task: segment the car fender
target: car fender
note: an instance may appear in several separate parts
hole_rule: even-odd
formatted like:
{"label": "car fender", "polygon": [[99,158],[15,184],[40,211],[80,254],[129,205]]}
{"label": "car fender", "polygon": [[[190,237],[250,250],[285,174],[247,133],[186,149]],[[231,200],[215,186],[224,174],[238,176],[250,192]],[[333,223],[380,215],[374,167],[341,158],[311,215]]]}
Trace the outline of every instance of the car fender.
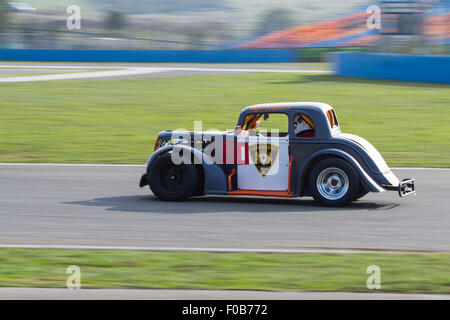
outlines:
{"label": "car fender", "polygon": [[153,162],[156,158],[164,153],[172,150],[176,146],[192,153],[197,159],[201,159],[201,164],[203,168],[204,172],[204,193],[207,194],[225,195],[227,192],[226,176],[222,169],[212,162],[207,159],[208,156],[204,154],[200,151],[189,146],[178,144],[176,145],[167,145],[160,148],[155,151],[150,157],[147,163],[147,173],[149,168]]}
{"label": "car fender", "polygon": [[308,173],[304,170],[308,170],[310,163],[319,157],[326,155],[336,156],[342,158],[351,164],[355,169],[358,173],[362,184],[368,191],[375,192],[383,192],[384,190],[364,169],[358,162],[356,159],[346,152],[338,149],[323,149],[312,154],[305,160],[300,168],[299,173],[299,181],[297,189],[297,194],[302,195],[305,181],[304,177]]}

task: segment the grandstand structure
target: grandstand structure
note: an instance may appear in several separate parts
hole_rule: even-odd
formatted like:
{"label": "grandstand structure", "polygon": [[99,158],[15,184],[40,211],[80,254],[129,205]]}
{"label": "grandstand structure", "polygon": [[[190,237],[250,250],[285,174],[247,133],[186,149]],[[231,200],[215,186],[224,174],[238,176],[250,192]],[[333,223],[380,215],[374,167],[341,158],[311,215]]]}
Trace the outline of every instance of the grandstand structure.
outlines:
{"label": "grandstand structure", "polygon": [[234,45],[234,48],[327,48],[350,47],[383,47],[381,51],[388,51],[394,47],[394,43],[401,45],[415,44],[450,45],[450,0],[379,0],[381,11],[381,29],[368,29],[367,20],[370,16],[365,9],[355,13],[348,14],[335,18],[306,25],[302,25],[275,32]]}
{"label": "grandstand structure", "polygon": [[450,45],[450,0],[445,0],[447,1],[442,1],[428,11],[424,24],[423,33],[427,40],[433,44],[438,45]]}
{"label": "grandstand structure", "polygon": [[359,46],[372,45],[377,38],[378,33],[374,30],[368,30],[366,21],[369,16],[366,12],[358,12],[360,13],[351,14],[336,18],[307,25],[302,25],[275,32],[237,45],[236,48],[290,48],[313,47]]}

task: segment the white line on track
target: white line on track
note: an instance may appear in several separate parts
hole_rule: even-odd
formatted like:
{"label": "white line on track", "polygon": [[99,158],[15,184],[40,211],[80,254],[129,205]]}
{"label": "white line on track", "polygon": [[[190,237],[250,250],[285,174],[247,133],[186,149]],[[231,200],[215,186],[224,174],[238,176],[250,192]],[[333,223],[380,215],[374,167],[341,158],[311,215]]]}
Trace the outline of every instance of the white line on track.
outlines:
{"label": "white line on track", "polygon": [[203,71],[226,72],[263,72],[286,73],[329,73],[332,71],[324,70],[296,69],[271,69],[245,68],[219,68],[197,67],[166,67],[168,66],[160,67],[149,67],[141,66],[137,67],[131,66],[117,66],[113,65],[105,66],[79,66],[75,65],[67,66],[39,65],[0,65],[0,68],[5,68],[12,69],[16,68],[35,69],[143,69],[163,71]]}
{"label": "white line on track", "polygon": [[177,251],[213,252],[224,252],[237,253],[241,252],[254,253],[392,253],[396,254],[403,253],[419,252],[428,253],[433,253],[436,251],[418,251],[408,250],[404,251],[400,250],[376,249],[356,249],[334,248],[308,248],[290,249],[264,248],[214,248],[192,247],[162,247],[140,246],[94,246],[72,245],[53,245],[9,244],[0,244],[0,248],[11,248],[34,249],[51,249],[74,250],[117,250],[140,251],[168,251],[172,252]]}
{"label": "white line on track", "polygon": [[21,82],[44,81],[58,80],[79,79],[94,78],[111,77],[124,76],[144,74],[150,73],[154,73],[164,71],[158,68],[129,68],[121,70],[100,71],[92,72],[68,73],[43,75],[10,77],[0,78],[0,82]]}
{"label": "white line on track", "polygon": [[110,65],[112,66],[85,66],[87,65],[81,66],[74,65],[68,66],[64,66],[44,65],[0,65],[0,68],[13,69],[19,69],[23,68],[30,69],[109,69],[120,68],[124,68],[126,67]]}
{"label": "white line on track", "polygon": [[[86,164],[54,163],[0,163],[0,166],[64,166],[71,167],[69,166],[76,167],[145,167],[145,164]],[[396,170],[432,170],[445,171],[450,170],[450,168],[444,168],[422,167],[391,167],[391,169]]]}
{"label": "white line on track", "polygon": [[209,68],[187,67],[126,67],[104,66],[47,66],[49,65],[39,66],[35,65],[29,66],[21,65],[17,66],[13,65],[0,65],[0,68],[27,68],[31,69],[35,68],[40,69],[91,69],[120,68],[121,70],[98,71],[74,73],[53,74],[28,76],[8,77],[0,78],[0,82],[20,82],[43,81],[61,80],[94,78],[113,77],[125,76],[170,71],[181,71],[226,72],[238,72],[253,73],[251,72],[262,73],[266,72],[273,73],[314,73],[327,74],[331,71],[321,70],[295,69],[251,69],[229,68]]}

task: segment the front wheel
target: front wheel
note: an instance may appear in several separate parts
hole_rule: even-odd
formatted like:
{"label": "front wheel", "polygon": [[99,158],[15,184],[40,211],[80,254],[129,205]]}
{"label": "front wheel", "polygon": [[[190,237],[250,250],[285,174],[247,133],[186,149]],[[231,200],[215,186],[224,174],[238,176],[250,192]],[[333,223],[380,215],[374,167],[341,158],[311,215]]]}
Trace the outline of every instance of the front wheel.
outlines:
{"label": "front wheel", "polygon": [[342,206],[350,202],[358,196],[360,188],[360,184],[357,173],[353,167],[347,161],[337,158],[328,158],[317,163],[310,172],[308,182],[309,188],[315,200],[322,205],[329,206]]}
{"label": "front wheel", "polygon": [[147,174],[149,186],[152,191],[159,199],[171,201],[180,201],[185,200],[194,194],[197,189],[198,189],[199,179],[197,171],[193,164],[185,164],[175,165],[172,161],[170,153],[167,152],[157,158],[151,165],[148,170]]}

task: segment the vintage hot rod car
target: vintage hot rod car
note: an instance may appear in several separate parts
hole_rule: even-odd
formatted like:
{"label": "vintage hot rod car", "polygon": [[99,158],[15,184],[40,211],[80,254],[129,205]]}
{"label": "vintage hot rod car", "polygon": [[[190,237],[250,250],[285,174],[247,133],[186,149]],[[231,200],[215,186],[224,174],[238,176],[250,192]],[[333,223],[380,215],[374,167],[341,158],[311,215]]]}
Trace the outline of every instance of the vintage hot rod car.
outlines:
{"label": "vintage hot rod car", "polygon": [[[139,183],[140,187],[148,185],[156,196],[163,200],[184,200],[190,197],[200,195],[245,195],[283,197],[294,197],[311,196],[322,205],[331,206],[341,206],[360,198],[369,192],[397,191],[401,197],[414,193],[414,179],[410,178],[400,181],[389,168],[380,153],[367,140],[355,135],[342,133],[334,109],[327,104],[314,102],[296,102],[253,105],[243,109],[234,130],[222,132],[196,132],[164,131],[159,133],[154,152],[148,161],[146,173],[142,175]],[[262,123],[268,123],[267,130],[262,130]],[[184,159],[177,162],[173,159]]]}

